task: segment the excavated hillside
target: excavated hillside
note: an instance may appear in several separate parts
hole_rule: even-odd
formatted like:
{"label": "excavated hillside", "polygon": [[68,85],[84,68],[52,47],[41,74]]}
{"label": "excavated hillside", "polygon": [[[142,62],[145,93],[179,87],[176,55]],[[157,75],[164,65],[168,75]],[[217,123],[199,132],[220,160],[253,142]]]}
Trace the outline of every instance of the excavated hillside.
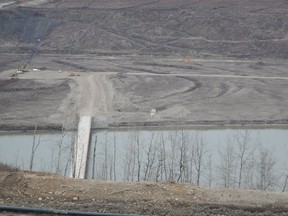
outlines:
{"label": "excavated hillside", "polygon": [[[109,0],[0,0],[0,102],[0,128],[8,130],[15,129],[32,129],[37,125],[47,129],[61,128],[69,115],[77,116],[84,107],[79,105],[88,104],[92,108],[96,127],[105,128],[113,125],[124,126],[144,126],[148,125],[161,126],[174,125],[180,121],[188,125],[265,124],[287,124],[288,120],[287,80],[288,36],[288,0],[242,0]],[[17,82],[8,81],[18,67],[30,61],[31,68],[44,69],[19,75]],[[107,101],[105,115],[99,114],[102,109],[96,92],[111,92],[102,96],[102,101]],[[74,71],[82,72],[80,79],[68,76]],[[150,112],[154,107],[157,111],[157,118],[150,118]],[[108,80],[104,84],[98,80]]]}
{"label": "excavated hillside", "polygon": [[40,49],[42,53],[74,53],[113,54],[154,55],[177,56],[218,57],[257,58],[265,57],[270,58],[288,58],[288,1],[284,0],[269,1],[265,0],[249,0],[245,1],[227,0],[128,0],[119,0],[111,1],[101,0],[97,1],[89,0],[55,0],[33,7],[18,7],[16,3],[5,7],[0,12],[0,39],[1,43],[0,52],[28,52],[37,40],[41,39]]}

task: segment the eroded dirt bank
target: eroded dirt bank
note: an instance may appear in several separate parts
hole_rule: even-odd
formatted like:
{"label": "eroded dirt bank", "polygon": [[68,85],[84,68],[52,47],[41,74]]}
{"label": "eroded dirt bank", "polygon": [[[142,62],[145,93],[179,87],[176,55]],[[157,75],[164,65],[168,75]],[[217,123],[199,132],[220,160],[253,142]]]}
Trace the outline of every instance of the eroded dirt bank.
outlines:
{"label": "eroded dirt bank", "polygon": [[287,215],[288,209],[288,194],[259,191],[224,189],[208,189],[199,187],[189,184],[185,184],[146,182],[109,182],[85,180],[66,179],[58,176],[35,173],[19,173],[0,172],[0,204],[4,205],[51,208],[68,210],[101,212],[128,213],[147,215],[212,215]]}

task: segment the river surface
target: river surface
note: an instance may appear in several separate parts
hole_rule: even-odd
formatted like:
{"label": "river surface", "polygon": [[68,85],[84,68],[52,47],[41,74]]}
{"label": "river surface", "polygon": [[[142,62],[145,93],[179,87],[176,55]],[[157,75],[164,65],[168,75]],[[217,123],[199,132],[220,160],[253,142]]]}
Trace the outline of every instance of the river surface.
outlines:
{"label": "river surface", "polygon": [[[135,181],[139,180],[160,181],[173,181],[197,183],[197,177],[200,171],[199,184],[207,186],[222,186],[235,187],[239,186],[240,154],[241,147],[246,142],[242,166],[241,188],[259,188],[260,177],[265,179],[267,185],[268,177],[273,183],[273,188],[270,184],[266,187],[281,191],[288,171],[288,128],[234,129],[216,128],[212,129],[144,130],[92,131],[87,170],[87,178],[107,180],[120,180]],[[58,173],[68,177],[71,171],[72,145],[75,139],[75,133],[47,132],[37,132],[34,136],[34,132],[0,132],[0,162],[25,170],[29,170],[31,165],[31,156],[33,144],[35,152],[32,166],[32,170],[37,171]],[[261,171],[261,164],[268,168]],[[201,170],[197,169],[200,163]]]}

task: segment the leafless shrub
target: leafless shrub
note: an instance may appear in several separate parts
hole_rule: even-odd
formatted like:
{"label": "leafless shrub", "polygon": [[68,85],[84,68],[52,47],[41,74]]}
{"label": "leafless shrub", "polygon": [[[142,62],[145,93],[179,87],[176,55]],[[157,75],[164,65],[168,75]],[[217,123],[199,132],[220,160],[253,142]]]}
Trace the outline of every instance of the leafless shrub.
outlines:
{"label": "leafless shrub", "polygon": [[5,164],[0,162],[0,171],[7,171],[12,172],[10,171],[16,172],[14,171],[18,171],[20,170],[16,167],[14,167],[10,165]]}

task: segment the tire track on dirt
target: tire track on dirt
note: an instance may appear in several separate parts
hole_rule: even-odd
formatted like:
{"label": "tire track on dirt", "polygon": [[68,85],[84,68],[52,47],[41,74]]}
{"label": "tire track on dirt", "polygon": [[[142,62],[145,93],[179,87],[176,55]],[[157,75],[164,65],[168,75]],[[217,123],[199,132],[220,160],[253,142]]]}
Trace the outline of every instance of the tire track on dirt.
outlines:
{"label": "tire track on dirt", "polygon": [[97,117],[104,117],[111,116],[111,112],[113,111],[112,103],[113,93],[113,89],[110,83],[106,79],[106,75],[97,75],[91,74],[93,75],[84,75],[75,79],[79,86],[80,90],[80,115],[87,115]]}
{"label": "tire track on dirt", "polygon": [[202,84],[196,79],[191,78],[189,79],[184,78],[186,77],[181,77],[175,76],[176,78],[181,79],[188,80],[190,83],[190,85],[183,89],[179,91],[175,92],[169,94],[169,93],[159,97],[151,99],[147,99],[135,102],[135,104],[139,104],[149,102],[158,101],[160,100],[169,98],[184,94],[189,93],[201,87]]}
{"label": "tire track on dirt", "polygon": [[283,77],[285,76],[280,77],[272,76],[252,76],[234,75],[216,74],[203,74],[179,73],[175,73],[163,74],[145,73],[134,73],[128,72],[127,75],[133,75],[144,76],[148,75],[155,76],[182,76],[193,77],[197,77],[216,78],[226,78],[245,79],[256,79],[275,80],[288,80],[288,77]]}

